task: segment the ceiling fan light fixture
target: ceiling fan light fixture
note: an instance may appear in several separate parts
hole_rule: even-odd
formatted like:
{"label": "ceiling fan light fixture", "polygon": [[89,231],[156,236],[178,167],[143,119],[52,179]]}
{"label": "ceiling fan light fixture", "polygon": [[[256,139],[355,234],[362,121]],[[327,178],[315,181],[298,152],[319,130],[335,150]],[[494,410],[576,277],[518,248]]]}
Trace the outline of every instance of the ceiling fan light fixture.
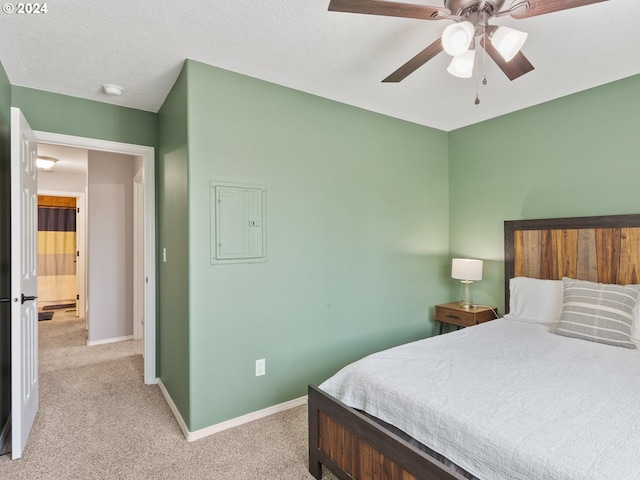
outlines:
{"label": "ceiling fan light fixture", "polygon": [[511,60],[521,49],[527,38],[528,34],[508,27],[502,26],[497,28],[491,37],[491,42],[492,44],[504,59],[507,62]]}
{"label": "ceiling fan light fixture", "polygon": [[448,54],[454,56],[462,54],[467,51],[474,37],[475,29],[474,25],[468,21],[461,22],[450,25],[445,29],[442,35],[442,47]]}
{"label": "ceiling fan light fixture", "polygon": [[57,161],[57,159],[52,157],[42,156],[37,156],[36,161],[36,166],[38,169],[51,170]]}
{"label": "ceiling fan light fixture", "polygon": [[475,50],[467,50],[461,54],[454,56],[447,70],[451,75],[461,78],[470,78],[472,77],[475,58]]}

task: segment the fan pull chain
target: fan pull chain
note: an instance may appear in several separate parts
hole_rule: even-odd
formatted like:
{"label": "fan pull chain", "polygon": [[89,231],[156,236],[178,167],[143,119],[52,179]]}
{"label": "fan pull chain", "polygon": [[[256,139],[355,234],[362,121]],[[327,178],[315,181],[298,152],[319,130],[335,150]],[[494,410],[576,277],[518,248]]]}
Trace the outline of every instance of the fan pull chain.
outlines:
{"label": "fan pull chain", "polygon": [[[487,54],[486,49],[483,48],[483,77],[482,84],[486,86],[487,85],[486,70],[486,60]],[[483,37],[486,43],[486,25],[483,24]]]}
{"label": "fan pull chain", "polygon": [[[478,67],[477,62],[478,61],[475,61],[474,63],[474,67],[475,73],[474,71],[474,76],[476,80],[476,97],[474,102],[476,106],[480,104],[479,93]],[[475,54],[477,58],[477,49],[475,53]]]}
{"label": "fan pull chain", "polygon": [[[486,76],[486,49],[483,48],[482,59],[483,64],[482,66],[483,74],[482,85],[486,86],[488,82]],[[480,104],[479,94],[478,77],[477,72],[478,68],[477,66],[477,62],[474,62],[475,73],[476,81],[476,91],[475,106]],[[483,23],[482,28],[482,37],[486,40],[486,24]],[[476,51],[476,58],[477,56],[477,49]]]}

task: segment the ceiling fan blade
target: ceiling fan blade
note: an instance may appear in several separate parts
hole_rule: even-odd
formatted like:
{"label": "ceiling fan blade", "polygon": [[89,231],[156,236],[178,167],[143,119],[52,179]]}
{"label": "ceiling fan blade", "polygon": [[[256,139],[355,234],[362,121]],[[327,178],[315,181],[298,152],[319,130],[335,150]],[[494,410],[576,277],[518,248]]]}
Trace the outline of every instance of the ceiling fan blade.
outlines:
{"label": "ceiling fan blade", "polygon": [[433,19],[444,18],[451,14],[450,10],[444,8],[403,3],[374,0],[331,0],[329,4],[329,11],[334,11],[389,16],[430,20]]}
{"label": "ceiling fan blade", "polygon": [[[492,59],[511,81],[535,69],[533,66],[523,54],[519,52],[508,62],[504,60],[504,59],[491,43],[491,41],[487,41],[487,34],[485,34],[481,39],[480,43],[487,53]],[[486,28],[488,33],[498,27],[495,26],[490,26]]]}
{"label": "ceiling fan blade", "polygon": [[[554,12],[588,5],[609,0],[529,0],[529,9],[523,8],[517,8],[511,15],[513,18],[520,19]],[[515,3],[526,3],[518,1]],[[512,8],[516,5],[514,4]]]}
{"label": "ceiling fan blade", "polygon": [[443,50],[441,38],[438,39],[403,65],[382,81],[388,83],[399,82],[405,78],[438,54]]}

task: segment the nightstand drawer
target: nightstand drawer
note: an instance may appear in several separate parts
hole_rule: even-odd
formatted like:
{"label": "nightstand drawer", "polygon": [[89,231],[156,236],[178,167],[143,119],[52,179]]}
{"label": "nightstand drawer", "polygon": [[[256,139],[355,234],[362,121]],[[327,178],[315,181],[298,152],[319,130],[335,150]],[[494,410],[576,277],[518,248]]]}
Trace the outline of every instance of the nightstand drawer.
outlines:
{"label": "nightstand drawer", "polygon": [[435,319],[438,321],[459,326],[470,326],[475,325],[475,317],[473,313],[460,311],[456,311],[446,308],[440,306],[436,306]]}
{"label": "nightstand drawer", "polygon": [[462,327],[467,327],[495,319],[496,315],[490,308],[484,307],[480,307],[465,309],[457,303],[448,303],[450,304],[436,305],[435,310],[435,320],[439,322]]}

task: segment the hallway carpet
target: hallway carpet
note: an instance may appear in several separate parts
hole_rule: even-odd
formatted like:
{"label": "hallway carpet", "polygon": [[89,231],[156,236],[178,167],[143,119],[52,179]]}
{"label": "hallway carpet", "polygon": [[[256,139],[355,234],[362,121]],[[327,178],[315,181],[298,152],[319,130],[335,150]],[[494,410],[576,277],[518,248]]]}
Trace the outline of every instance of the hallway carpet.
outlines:
{"label": "hallway carpet", "polygon": [[0,457],[0,478],[16,480],[57,479],[127,479],[312,480],[307,468],[306,406],[302,406],[222,432],[191,443],[186,442],[158,387],[143,384],[142,344],[139,340],[87,347],[85,321],[69,315],[40,323],[40,408],[22,458],[14,461],[7,455]]}

